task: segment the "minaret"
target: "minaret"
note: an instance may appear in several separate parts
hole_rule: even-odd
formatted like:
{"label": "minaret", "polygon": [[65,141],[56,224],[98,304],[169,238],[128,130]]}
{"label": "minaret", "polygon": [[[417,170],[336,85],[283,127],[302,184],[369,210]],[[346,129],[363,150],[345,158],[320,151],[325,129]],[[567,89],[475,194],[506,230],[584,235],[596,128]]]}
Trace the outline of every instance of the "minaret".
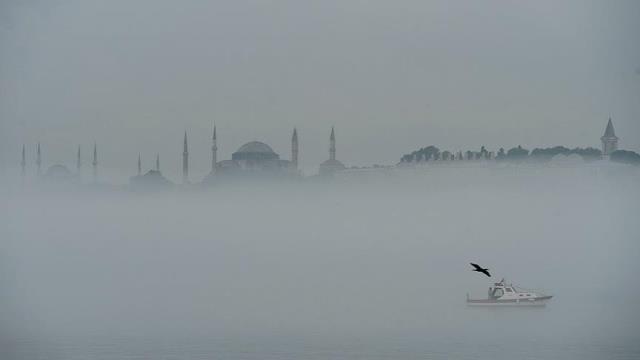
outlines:
{"label": "minaret", "polygon": [[79,144],[77,152],[77,161],[76,165],[77,171],[77,175],[80,176],[81,172],[81,165],[82,167],[81,160],[81,147]]}
{"label": "minaret", "polygon": [[187,134],[187,133],[186,130],[184,135],[183,156],[183,184],[189,183],[188,182],[188,159],[189,153],[188,155]]}
{"label": "minaret", "polygon": [[330,151],[329,149],[330,155],[330,160],[334,160],[336,159],[336,155],[335,138],[334,127],[332,127],[330,138]]}
{"label": "minaret", "polygon": [[137,174],[139,177],[142,173],[142,171],[141,156],[140,153],[138,157],[137,168]]}
{"label": "minaret", "polygon": [[291,142],[291,152],[292,150],[291,158],[291,162],[294,169],[298,169],[298,149],[299,151],[298,143],[298,139],[297,130],[294,126]]}
{"label": "minaret", "polygon": [[156,162],[156,171],[159,172],[160,172],[160,164],[159,153],[157,153]]}
{"label": "minaret", "polygon": [[22,149],[21,166],[21,175],[23,183],[25,181],[26,173],[26,151],[24,143]]}
{"label": "minaret", "polygon": [[94,143],[93,160],[92,164],[93,170],[93,182],[95,183],[97,182],[98,172],[98,166],[97,147],[97,143]]}
{"label": "minaret", "polygon": [[329,159],[320,164],[319,169],[319,175],[326,176],[331,176],[338,171],[344,170],[345,168],[343,164],[340,161],[336,160],[336,147],[335,132],[334,127],[332,127],[330,136]]}
{"label": "minaret", "polygon": [[215,123],[213,127],[212,144],[212,153],[211,172],[214,173],[216,169],[217,165],[217,139],[216,128]]}
{"label": "minaret", "polygon": [[604,134],[601,138],[602,146],[602,152],[604,156],[607,156],[618,149],[618,138],[615,134],[615,131],[610,116]]}
{"label": "minaret", "polygon": [[40,176],[41,174],[41,166],[42,162],[41,151],[40,143],[38,143],[37,146],[37,154],[36,159],[37,171],[37,175]]}

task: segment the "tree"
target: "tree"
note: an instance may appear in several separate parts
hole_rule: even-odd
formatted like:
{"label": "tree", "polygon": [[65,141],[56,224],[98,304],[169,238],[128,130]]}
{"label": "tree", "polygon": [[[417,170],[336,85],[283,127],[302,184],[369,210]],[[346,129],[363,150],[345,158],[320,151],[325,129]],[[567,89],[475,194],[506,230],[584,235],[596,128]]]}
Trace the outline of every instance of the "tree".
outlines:
{"label": "tree", "polygon": [[610,160],[614,162],[629,164],[633,165],[640,166],[640,154],[633,151],[617,150],[610,154]]}
{"label": "tree", "polygon": [[586,161],[591,161],[596,160],[601,158],[601,151],[597,149],[591,147],[585,148],[578,148],[570,149],[563,146],[556,146],[549,148],[537,148],[533,150],[530,154],[530,158],[535,161],[544,162],[550,161],[553,157],[559,154],[562,154],[566,156],[573,154],[579,155]]}
{"label": "tree", "polygon": [[401,161],[409,163],[413,161],[414,154],[406,154],[402,156]]}
{"label": "tree", "polygon": [[428,146],[412,152],[408,154],[403,155],[401,159],[402,162],[411,162],[415,159],[419,160],[420,159],[425,159],[434,158],[434,154],[439,153],[439,149],[434,146]]}
{"label": "tree", "polygon": [[496,155],[496,160],[504,160],[506,158],[506,154],[504,148],[501,147],[498,152],[497,157]]}
{"label": "tree", "polygon": [[510,161],[514,161],[519,162],[524,160],[528,157],[529,153],[529,150],[522,148],[519,144],[518,147],[513,148],[508,150],[507,154],[506,155],[506,159]]}
{"label": "tree", "polygon": [[571,152],[579,155],[586,161],[594,161],[602,158],[602,154],[601,150],[592,147],[588,147],[586,148],[575,148],[571,150]]}
{"label": "tree", "polygon": [[481,148],[480,153],[479,153],[481,157],[485,159],[489,159],[489,153],[486,149],[485,146],[481,146]]}
{"label": "tree", "polygon": [[530,158],[537,161],[544,162],[550,161],[553,157],[559,154],[567,155],[571,154],[571,150],[563,146],[556,146],[551,148],[536,148],[530,153]]}
{"label": "tree", "polygon": [[473,152],[472,152],[468,150],[467,152],[466,150],[466,159],[469,160],[473,160]]}

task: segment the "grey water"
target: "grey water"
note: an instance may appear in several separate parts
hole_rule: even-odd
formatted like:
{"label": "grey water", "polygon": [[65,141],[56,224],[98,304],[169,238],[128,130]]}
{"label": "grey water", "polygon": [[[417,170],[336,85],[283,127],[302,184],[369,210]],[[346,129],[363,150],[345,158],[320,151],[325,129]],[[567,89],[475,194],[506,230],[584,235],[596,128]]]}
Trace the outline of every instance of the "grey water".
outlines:
{"label": "grey water", "polygon": [[[638,256],[640,252],[640,193],[636,176],[544,171],[534,173],[508,172],[426,173],[373,181],[344,181],[291,185],[258,184],[198,190],[140,194],[119,190],[105,192],[31,189],[3,191],[6,206],[2,210],[0,325],[1,359],[507,359],[640,359],[640,290]],[[503,277],[522,287],[538,289],[555,296],[545,308],[466,308],[465,293],[478,297],[486,296],[487,286]],[[470,271],[471,260],[491,269],[493,280]]]}

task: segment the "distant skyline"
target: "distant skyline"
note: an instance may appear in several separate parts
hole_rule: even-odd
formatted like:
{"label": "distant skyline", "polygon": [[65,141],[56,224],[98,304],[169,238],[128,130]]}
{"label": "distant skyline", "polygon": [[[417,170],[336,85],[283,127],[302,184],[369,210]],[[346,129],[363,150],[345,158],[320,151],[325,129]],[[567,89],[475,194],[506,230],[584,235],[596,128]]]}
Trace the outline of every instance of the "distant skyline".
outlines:
{"label": "distant skyline", "polygon": [[5,1],[0,4],[0,168],[19,172],[22,144],[26,145],[27,169],[34,169],[36,142],[42,143],[44,167],[60,162],[74,169],[78,144],[83,148],[84,171],[89,171],[89,151],[97,141],[102,176],[120,179],[136,174],[138,153],[145,170],[153,167],[156,153],[160,153],[164,169],[171,178],[180,177],[183,133],[189,132],[190,173],[195,179],[204,176],[210,168],[211,127],[214,120],[218,130],[218,158],[226,159],[245,142],[258,139],[270,145],[284,159],[289,159],[291,129],[298,128],[300,168],[311,174],[329,155],[328,133],[335,125],[338,157],[347,165],[395,164],[402,155],[426,144],[452,151],[522,145],[527,148],[561,145],[599,148],[608,117],[612,117],[621,148],[640,152],[640,21],[640,3],[633,1],[542,1],[516,4],[494,0],[485,2],[407,1],[400,4],[386,1],[348,2],[332,0],[310,3],[283,1],[277,3],[222,1],[211,3],[144,0],[136,2],[71,0],[63,2],[31,1]]}

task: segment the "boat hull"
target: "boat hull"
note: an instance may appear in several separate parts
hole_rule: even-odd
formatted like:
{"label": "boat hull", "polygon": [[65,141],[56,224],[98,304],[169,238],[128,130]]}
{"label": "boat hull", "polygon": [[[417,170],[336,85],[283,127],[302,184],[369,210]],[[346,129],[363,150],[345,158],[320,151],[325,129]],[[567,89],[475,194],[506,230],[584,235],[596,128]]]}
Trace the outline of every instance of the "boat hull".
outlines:
{"label": "boat hull", "polygon": [[467,299],[467,306],[485,307],[506,306],[514,307],[512,306],[545,306],[547,301],[553,297],[551,296],[542,296],[538,297],[525,299],[503,299],[505,300],[498,299],[494,300],[490,299]]}

